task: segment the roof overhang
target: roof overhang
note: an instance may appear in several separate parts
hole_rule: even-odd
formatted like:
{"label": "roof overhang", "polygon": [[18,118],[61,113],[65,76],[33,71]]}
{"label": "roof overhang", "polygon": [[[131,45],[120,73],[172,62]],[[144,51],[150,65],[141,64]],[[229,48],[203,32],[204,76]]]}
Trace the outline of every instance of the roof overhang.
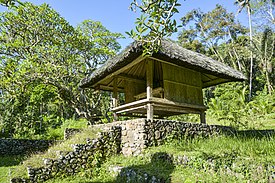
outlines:
{"label": "roof overhang", "polygon": [[[222,63],[212,59],[206,56],[186,49],[171,41],[165,40],[163,39],[160,52],[155,53],[148,58],[187,68],[201,72],[206,81],[202,87],[207,87],[231,81],[241,81],[246,80],[246,77],[240,72]],[[81,81],[80,86],[82,88],[94,88],[100,83],[104,80],[112,78],[122,73],[129,68],[143,61],[149,56],[143,56],[142,51],[142,44],[138,42],[134,42],[119,54],[113,58],[109,60],[101,67],[95,71],[89,76]]]}

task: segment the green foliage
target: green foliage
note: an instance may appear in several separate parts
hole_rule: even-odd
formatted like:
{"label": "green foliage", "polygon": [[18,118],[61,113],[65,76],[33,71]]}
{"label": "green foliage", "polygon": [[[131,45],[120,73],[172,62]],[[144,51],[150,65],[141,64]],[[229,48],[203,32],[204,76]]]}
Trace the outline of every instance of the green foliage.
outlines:
{"label": "green foliage", "polygon": [[[243,72],[250,80],[249,85],[253,87],[248,90],[252,92],[252,96],[248,93],[246,84],[229,84],[216,87],[213,92],[209,88],[206,98],[209,109],[208,112],[209,118],[217,120],[223,123],[242,128],[260,128],[255,122],[275,119],[271,117],[274,112],[270,109],[274,102],[272,102],[274,93],[274,74],[273,70],[274,60],[274,34],[272,29],[266,29],[262,32],[253,35],[253,44],[251,44],[250,39],[247,35],[247,29],[238,22],[237,22],[233,13],[228,13],[226,9],[218,4],[214,10],[205,13],[198,10],[194,10],[186,14],[181,20],[184,27],[178,38],[178,42],[184,47],[192,50],[206,54],[215,59],[225,63],[234,68]],[[243,1],[238,1],[242,7],[251,6]],[[251,62],[251,53],[254,59]],[[251,63],[253,68],[251,69]]]}
{"label": "green foliage", "polygon": [[73,27],[63,18],[47,4],[36,6],[30,3],[25,3],[9,11],[1,13],[0,18],[0,27],[1,31],[0,36],[0,55],[1,59],[0,66],[0,126],[4,133],[2,135],[6,137],[16,135],[15,137],[26,138],[45,133],[48,128],[55,128],[61,125],[65,119],[82,117],[91,120],[94,115],[101,113],[100,108],[105,105],[101,100],[102,94],[95,94],[92,90],[82,91],[78,88],[79,81],[94,71],[96,67],[104,62],[118,51],[120,47],[116,40],[122,37],[121,34],[109,32],[101,23],[87,20],[82,23],[76,28]]}
{"label": "green foliage", "polygon": [[114,56],[121,47],[117,41],[117,39],[123,38],[122,34],[118,33],[112,33],[99,22],[90,20],[84,20],[83,22],[76,27],[76,30],[81,33],[82,38],[85,40],[83,45],[81,45],[81,49],[80,54],[82,54],[82,59],[84,59],[85,63],[88,67],[86,73],[89,74],[93,72],[95,68],[102,64],[111,57]]}
{"label": "green foliage", "polygon": [[68,119],[64,120],[64,121],[61,126],[53,127],[48,127],[46,131],[43,135],[39,135],[37,138],[42,139],[47,139],[54,140],[52,139],[59,140],[63,140],[64,138],[64,132],[66,128],[82,129],[87,128],[88,121],[84,118],[82,118],[77,120],[73,119]]}
{"label": "green foliage", "polygon": [[[221,51],[217,49],[221,43],[225,42],[233,44],[239,35],[242,35],[246,33],[246,28],[236,21],[234,14],[229,12],[224,8],[220,5],[217,4],[215,9],[206,13],[202,12],[200,9],[196,9],[189,12],[181,18],[182,24],[184,28],[180,33],[178,38],[178,42],[184,47],[201,53],[207,54],[220,61],[225,62],[231,65],[232,63],[224,58]],[[235,57],[237,53],[237,49],[233,47],[233,50],[232,47],[234,45],[231,45],[231,52],[236,52],[232,54]]]}
{"label": "green foliage", "polygon": [[230,125],[238,127],[243,126],[241,127],[246,127],[247,125],[247,121],[242,121],[241,117],[246,114],[246,107],[245,109],[246,101],[245,97],[246,95],[246,89],[248,88],[238,84],[225,84],[225,87],[216,87],[214,92],[215,96],[215,98],[211,98],[209,104],[208,102],[209,111],[208,111],[210,115],[211,115],[219,120],[224,120],[230,122]]}
{"label": "green foliage", "polygon": [[142,13],[140,17],[136,19],[136,25],[135,30],[131,30],[130,32],[126,32],[129,36],[135,40],[141,41],[144,46],[144,55],[150,55],[159,50],[160,46],[161,39],[164,37],[168,37],[172,35],[172,33],[177,32],[178,27],[175,19],[171,18],[177,13],[179,13],[177,7],[182,5],[178,3],[178,0],[157,0],[151,1],[141,0],[140,2],[137,0],[133,0],[130,7],[132,11],[136,11],[138,8]]}
{"label": "green foliage", "polygon": [[230,84],[225,84],[222,86],[216,87],[214,91],[215,97],[210,99],[210,100],[207,104],[209,108],[208,113],[211,117],[230,125],[235,127],[240,128],[240,127],[245,129],[250,128],[259,128],[260,123],[256,123],[263,119],[274,119],[273,115],[268,115],[274,113],[275,101],[274,94],[272,95],[268,94],[266,88],[262,91],[257,92],[257,94],[249,103],[246,99],[247,93],[247,86],[240,84]]}
{"label": "green foliage", "polygon": [[22,3],[18,0],[0,0],[0,5],[8,7],[14,7],[18,4],[20,4]]}
{"label": "green foliage", "polygon": [[259,43],[254,45],[254,52],[258,55],[257,59],[258,58],[257,62],[259,69],[260,73],[258,73],[258,77],[256,79],[258,82],[267,87],[269,95],[270,93],[271,95],[274,90],[275,80],[274,81],[275,76],[273,71],[275,63],[275,56],[274,58],[275,52],[275,34],[270,28],[266,28],[263,33],[262,33],[258,35],[253,39]]}

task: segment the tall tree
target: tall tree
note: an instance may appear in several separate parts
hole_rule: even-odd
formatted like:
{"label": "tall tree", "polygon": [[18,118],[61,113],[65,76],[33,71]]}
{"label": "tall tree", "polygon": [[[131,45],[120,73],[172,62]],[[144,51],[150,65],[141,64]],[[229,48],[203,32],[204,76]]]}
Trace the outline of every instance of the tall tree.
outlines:
{"label": "tall tree", "polygon": [[260,34],[254,38],[255,42],[255,52],[257,53],[259,61],[259,66],[260,70],[262,73],[262,78],[266,78],[264,79],[264,83],[267,87],[268,94],[272,94],[274,90],[275,80],[274,68],[275,64],[275,34],[271,29],[267,28],[266,28],[263,33]]}
{"label": "tall tree", "polygon": [[3,110],[0,111],[0,115],[4,118],[2,122],[15,133],[25,133],[27,129],[34,129],[34,133],[42,129],[41,126],[46,127],[47,123],[53,119],[62,118],[69,118],[74,115],[81,116],[91,119],[94,114],[99,111],[95,108],[100,104],[100,95],[93,95],[92,91],[79,91],[78,86],[79,81],[85,77],[87,73],[91,73],[97,66],[116,53],[120,47],[116,40],[121,34],[112,33],[99,23],[91,21],[86,21],[80,25],[77,29],[73,27],[55,11],[46,4],[40,6],[36,6],[30,3],[25,3],[0,15],[0,54],[1,58],[0,67],[0,86],[3,98],[0,102]]}
{"label": "tall tree", "polygon": [[253,8],[254,12],[252,19],[252,20],[257,27],[255,28],[260,29],[260,31],[264,31],[267,28],[275,29],[275,1],[273,0],[252,0],[251,3],[251,7]]}
{"label": "tall tree", "polygon": [[239,6],[238,13],[242,11],[245,8],[247,12],[248,18],[249,29],[250,47],[251,51],[250,52],[250,65],[249,82],[249,100],[251,100],[252,94],[253,72],[253,53],[252,49],[253,45],[253,31],[252,27],[251,12],[251,7],[250,0],[236,0],[236,4],[240,5]]}
{"label": "tall tree", "polygon": [[[183,46],[187,48],[192,49],[195,51],[202,52],[211,56],[236,68],[236,69],[243,70],[244,65],[243,61],[239,55],[238,44],[236,43],[240,41],[237,37],[246,33],[246,29],[238,22],[235,19],[233,13],[226,12],[226,9],[219,5],[216,5],[216,8],[206,13],[203,12],[199,9],[193,10],[189,12],[183,17],[181,18],[184,29],[180,33],[178,38],[178,42]],[[225,50],[218,49],[222,43],[226,43],[227,50],[227,54],[224,54]],[[230,59],[227,59],[227,55],[230,55]]]}

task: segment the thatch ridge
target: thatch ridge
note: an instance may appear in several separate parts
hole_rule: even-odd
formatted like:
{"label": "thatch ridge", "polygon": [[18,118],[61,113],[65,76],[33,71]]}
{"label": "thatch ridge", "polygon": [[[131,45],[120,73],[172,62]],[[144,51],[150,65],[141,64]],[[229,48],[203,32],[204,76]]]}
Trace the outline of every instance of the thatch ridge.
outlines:
{"label": "thatch ridge", "polygon": [[[157,53],[153,54],[153,57],[165,59],[168,61],[178,65],[187,67],[218,76],[220,77],[229,79],[233,81],[241,81],[246,80],[246,77],[240,72],[220,62],[206,56],[202,54],[188,50],[182,47],[176,43],[172,41],[168,40],[161,40],[161,50]],[[142,46],[141,42],[135,41],[123,50],[121,53],[110,59],[101,67],[92,73],[92,74],[81,81],[80,86],[82,88],[91,87],[91,86],[107,76],[132,62],[135,59],[142,54]]]}

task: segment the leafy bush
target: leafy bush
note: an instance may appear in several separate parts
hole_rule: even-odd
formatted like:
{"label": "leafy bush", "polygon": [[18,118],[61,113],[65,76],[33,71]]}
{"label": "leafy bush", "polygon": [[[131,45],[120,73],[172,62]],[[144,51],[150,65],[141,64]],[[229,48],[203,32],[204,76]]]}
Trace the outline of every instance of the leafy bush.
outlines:
{"label": "leafy bush", "polygon": [[210,100],[207,104],[209,108],[208,113],[211,117],[237,128],[259,128],[261,120],[271,119],[275,119],[275,94],[269,95],[265,87],[262,91],[258,91],[254,97],[251,101],[247,101],[246,98],[248,91],[248,86],[238,83],[228,83],[223,85],[222,85],[215,88],[214,93],[215,96],[212,98]]}

